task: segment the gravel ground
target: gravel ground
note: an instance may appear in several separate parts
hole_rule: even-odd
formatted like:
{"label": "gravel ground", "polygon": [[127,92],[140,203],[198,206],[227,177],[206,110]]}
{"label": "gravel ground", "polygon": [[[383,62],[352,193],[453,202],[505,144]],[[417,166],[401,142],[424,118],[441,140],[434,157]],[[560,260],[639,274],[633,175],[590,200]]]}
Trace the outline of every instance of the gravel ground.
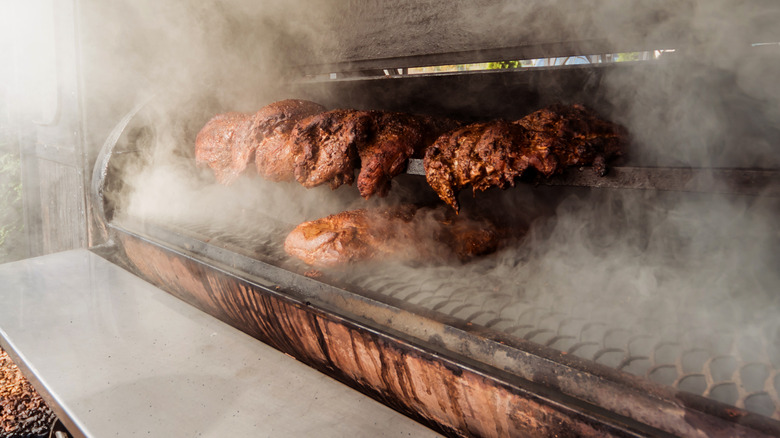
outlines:
{"label": "gravel ground", "polygon": [[6,438],[37,437],[48,437],[50,426],[56,417],[9,357],[6,352],[0,349],[0,437]]}

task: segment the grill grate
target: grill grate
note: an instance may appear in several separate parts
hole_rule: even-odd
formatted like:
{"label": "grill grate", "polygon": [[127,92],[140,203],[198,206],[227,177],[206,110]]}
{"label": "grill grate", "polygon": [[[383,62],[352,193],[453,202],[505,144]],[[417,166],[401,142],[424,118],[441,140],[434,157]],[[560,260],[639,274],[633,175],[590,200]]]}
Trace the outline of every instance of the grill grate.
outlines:
{"label": "grill grate", "polygon": [[655,332],[633,329],[620,322],[611,321],[598,317],[604,312],[595,312],[592,305],[578,305],[567,308],[541,303],[519,290],[506,289],[505,280],[485,277],[453,280],[442,270],[442,281],[431,280],[429,270],[419,276],[375,273],[354,276],[347,274],[344,279],[358,287],[455,318],[467,324],[477,325],[533,342],[647,379],[656,383],[706,397],[768,417],[780,420],[780,349],[768,341],[780,334],[780,322],[769,312],[757,322],[764,326],[763,333],[744,334],[737,326],[733,331],[713,332],[702,329],[691,329],[682,333],[673,327],[660,328]]}
{"label": "grill grate", "polygon": [[[356,292],[364,291],[411,308],[427,310],[456,319],[467,325],[477,326],[532,342],[680,390],[712,399],[768,417],[780,420],[780,347],[768,340],[780,338],[780,321],[776,318],[780,305],[767,307],[751,314],[748,331],[744,320],[734,317],[730,325],[719,324],[720,331],[710,330],[696,318],[685,319],[685,311],[668,312],[678,317],[634,324],[639,316],[624,309],[622,303],[606,303],[592,297],[573,304],[554,291],[523,287],[512,279],[451,266],[373,265],[364,269],[327,272],[328,278]],[[290,226],[286,224],[267,222],[261,234],[256,227],[226,232],[191,224],[179,224],[178,229],[184,233],[232,250],[240,250],[268,263],[305,272],[310,268],[288,259],[281,245]]]}

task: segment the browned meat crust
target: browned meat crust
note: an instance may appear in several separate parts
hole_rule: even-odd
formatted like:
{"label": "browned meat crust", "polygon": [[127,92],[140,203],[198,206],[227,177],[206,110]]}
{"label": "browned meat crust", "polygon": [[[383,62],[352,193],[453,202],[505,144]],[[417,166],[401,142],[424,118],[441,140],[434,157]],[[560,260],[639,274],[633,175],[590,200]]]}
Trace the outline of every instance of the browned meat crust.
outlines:
{"label": "browned meat crust", "polygon": [[606,173],[606,160],[622,153],[623,146],[627,141],[626,131],[618,125],[601,119],[592,111],[580,105],[556,105],[538,111],[512,123],[504,121],[495,121],[473,124],[444,134],[427,150],[424,162],[427,180],[443,201],[458,211],[457,192],[470,183],[475,191],[496,187],[504,188],[512,184],[530,168],[545,176],[550,176],[568,166],[592,165],[599,176]]}
{"label": "browned meat crust", "polygon": [[426,147],[432,143],[438,135],[458,124],[454,121],[394,112],[346,110],[333,110],[309,117],[299,122],[288,139],[288,149],[296,152],[295,177],[303,185],[310,188],[328,182],[333,189],[343,184],[353,184],[355,169],[360,166],[357,185],[361,195],[367,199],[374,195],[385,196],[389,189],[391,179],[404,171],[408,158],[421,155]]}
{"label": "browned meat crust", "polygon": [[223,184],[231,184],[246,167],[246,163],[242,165],[234,159],[235,152],[244,142],[244,138],[251,122],[251,115],[235,112],[231,112],[217,115],[207,122],[196,137],[195,153],[196,163],[208,165],[214,172],[217,180]]}
{"label": "browned meat crust", "polygon": [[456,192],[470,183],[475,190],[484,190],[491,187],[506,187],[514,184],[515,179],[523,174],[526,169],[533,166],[546,170],[555,167],[555,158],[545,150],[538,150],[531,147],[527,130],[521,126],[505,121],[488,122],[472,124],[444,134],[428,149],[423,162],[428,183],[447,204],[458,210]]}
{"label": "browned meat crust", "polygon": [[422,129],[420,121],[409,114],[395,113],[371,112],[371,136],[356,146],[361,162],[361,169],[358,176],[358,189],[361,195],[367,199],[376,194],[381,197],[386,195],[390,187],[390,180],[405,169],[407,161],[417,150],[422,148]]}
{"label": "browned meat crust", "polygon": [[326,110],[321,105],[303,100],[289,99],[267,105],[253,115],[234,112],[217,115],[206,124],[196,138],[196,162],[211,166],[219,183],[230,184],[247,168],[248,164],[254,160],[259,174],[267,179],[276,181],[291,180],[293,176],[294,154],[287,146],[286,141],[295,124],[301,119]]}
{"label": "browned meat crust", "polygon": [[370,132],[371,117],[368,112],[353,110],[332,110],[305,118],[296,125],[288,140],[291,150],[297,150],[294,171],[296,180],[309,189],[328,182],[333,190],[343,184],[352,184],[354,180],[354,170],[358,163],[357,144],[365,142]]}
{"label": "browned meat crust", "polygon": [[422,155],[427,147],[434,142],[437,137],[446,131],[458,126],[458,122],[447,119],[443,119],[393,112],[371,111],[370,115],[371,121],[371,131],[366,141],[357,144],[358,152],[361,162],[361,169],[358,176],[358,188],[361,196],[367,199],[374,195],[384,197],[389,190],[391,179],[405,170],[408,158]]}
{"label": "browned meat crust", "polygon": [[308,264],[318,267],[335,267],[373,260],[393,260],[427,262],[460,260],[466,261],[474,257],[495,251],[499,244],[499,233],[491,223],[483,220],[474,220],[458,217],[447,211],[405,205],[396,207],[372,210],[361,209],[343,212],[300,224],[287,236],[284,246],[287,252]]}
{"label": "browned meat crust", "polygon": [[500,120],[463,126],[452,120],[381,111],[335,110],[324,112],[324,107],[312,102],[290,99],[268,105],[252,116],[240,113],[220,114],[208,122],[196,138],[196,160],[212,167],[219,182],[230,184],[254,158],[259,175],[271,180],[284,181],[294,178],[307,188],[327,183],[334,189],[343,184],[353,184],[356,169],[359,165],[358,189],[362,197],[385,196],[389,190],[392,178],[403,171],[409,158],[423,156],[427,180],[440,197],[457,211],[457,191],[470,184],[475,191],[511,185],[530,168],[545,176],[550,176],[568,166],[592,165],[597,174],[605,175],[607,159],[620,155],[628,137],[625,128],[600,118],[593,111],[581,105],[554,105],[535,112],[514,122]]}
{"label": "browned meat crust", "polygon": [[326,111],[325,107],[313,102],[294,99],[288,99],[267,105],[260,110],[253,116],[246,145],[241,152],[242,156],[237,158],[249,162],[254,154],[256,168],[259,175],[271,181],[288,181],[294,179],[295,149],[288,141],[289,136],[297,122],[305,118]]}
{"label": "browned meat crust", "polygon": [[354,261],[371,259],[375,256],[378,249],[378,234],[371,231],[371,220],[365,209],[346,211],[320,219],[303,223],[298,226],[289,234],[285,240],[284,246],[287,253],[300,259],[310,265],[325,267],[343,265]]}
{"label": "browned meat crust", "polygon": [[621,126],[600,118],[594,111],[582,105],[554,105],[537,111],[526,116],[515,122],[529,130],[532,136],[531,143],[536,147],[551,150],[562,167],[592,165],[595,172],[600,176],[606,175],[606,161],[622,154],[624,145],[629,141],[627,131]]}

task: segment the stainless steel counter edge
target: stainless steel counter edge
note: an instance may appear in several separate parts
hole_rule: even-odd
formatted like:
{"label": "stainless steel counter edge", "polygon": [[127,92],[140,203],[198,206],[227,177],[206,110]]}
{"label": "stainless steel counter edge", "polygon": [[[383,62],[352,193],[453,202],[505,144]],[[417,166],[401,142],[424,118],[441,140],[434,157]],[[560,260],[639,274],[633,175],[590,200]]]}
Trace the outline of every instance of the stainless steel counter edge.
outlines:
{"label": "stainless steel counter edge", "polygon": [[76,250],[0,265],[0,343],[74,436],[312,436],[438,436],[435,432],[275,350],[158,289],[87,250]]}

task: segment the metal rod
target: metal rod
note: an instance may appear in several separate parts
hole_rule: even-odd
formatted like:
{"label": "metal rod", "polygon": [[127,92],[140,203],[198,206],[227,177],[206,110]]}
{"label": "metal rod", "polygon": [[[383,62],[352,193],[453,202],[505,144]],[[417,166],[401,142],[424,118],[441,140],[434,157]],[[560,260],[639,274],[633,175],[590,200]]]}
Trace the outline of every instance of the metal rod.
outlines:
{"label": "metal rod", "polygon": [[761,195],[780,196],[780,172],[771,170],[684,168],[615,167],[610,169],[606,177],[599,177],[589,168],[574,170],[547,179],[539,178],[537,183],[550,185],[655,190],[709,193],[722,193],[748,195]]}
{"label": "metal rod", "polygon": [[[564,173],[547,178],[538,176],[533,182],[541,185],[653,190],[752,195],[780,196],[780,170],[705,168],[645,167],[611,167],[607,176],[599,177],[588,167],[567,169]],[[410,159],[407,168],[407,174],[425,175],[422,159]]]}

